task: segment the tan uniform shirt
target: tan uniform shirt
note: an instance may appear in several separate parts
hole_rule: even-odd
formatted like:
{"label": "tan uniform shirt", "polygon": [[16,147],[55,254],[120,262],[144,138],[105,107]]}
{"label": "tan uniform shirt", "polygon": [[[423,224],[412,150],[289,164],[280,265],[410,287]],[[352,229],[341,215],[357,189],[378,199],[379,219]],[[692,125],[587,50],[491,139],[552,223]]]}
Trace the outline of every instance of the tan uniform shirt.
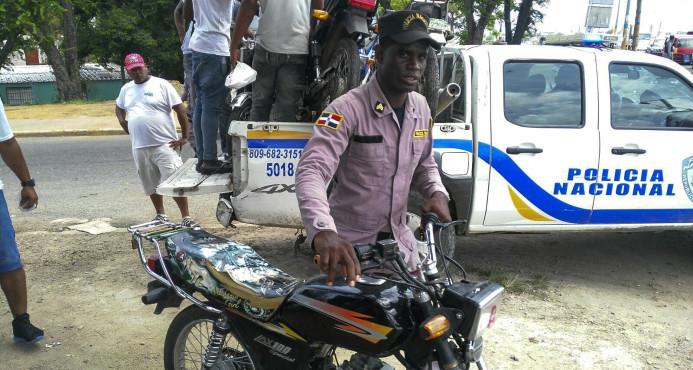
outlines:
{"label": "tan uniform shirt", "polygon": [[[432,141],[430,131],[431,117],[429,108],[423,96],[415,92],[409,93],[406,99],[404,121],[399,125],[395,113],[389,105],[377,81],[374,77],[368,84],[354,89],[330,104],[316,123],[313,135],[304,150],[296,172],[296,191],[304,227],[308,231],[309,241],[320,231],[331,230],[352,243],[375,243],[378,232],[392,232],[405,255],[405,260],[410,269],[414,270],[419,261],[414,236],[405,223],[409,190],[413,188],[429,199],[437,190],[447,195],[432,155]],[[334,175],[335,184],[328,201],[326,185]]]}

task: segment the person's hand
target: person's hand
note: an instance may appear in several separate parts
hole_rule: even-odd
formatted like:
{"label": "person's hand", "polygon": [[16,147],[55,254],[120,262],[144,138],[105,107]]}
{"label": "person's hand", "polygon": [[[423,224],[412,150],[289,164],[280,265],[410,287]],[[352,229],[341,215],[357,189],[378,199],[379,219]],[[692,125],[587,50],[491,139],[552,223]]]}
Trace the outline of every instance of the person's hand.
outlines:
{"label": "person's hand", "polygon": [[313,238],[313,245],[317,254],[316,261],[321,271],[327,274],[327,284],[332,285],[337,272],[341,266],[341,271],[346,278],[349,286],[353,287],[360,274],[360,264],[351,243],[341,238],[333,231],[321,231]]}
{"label": "person's hand", "polygon": [[431,198],[425,200],[422,206],[422,214],[429,213],[435,213],[442,222],[449,222],[452,220],[451,217],[448,204],[448,198],[441,192],[435,192]]}
{"label": "person's hand", "polygon": [[25,186],[27,187],[23,187],[20,194],[21,198],[19,205],[22,210],[28,211],[33,209],[37,206],[38,202],[38,195],[33,187]]}
{"label": "person's hand", "polygon": [[232,68],[235,68],[237,64],[240,59],[240,49],[232,49],[230,52],[230,61]]}
{"label": "person's hand", "polygon": [[178,151],[182,150],[182,147],[188,142],[187,138],[184,137],[178,140],[172,141],[169,144],[169,146],[175,150],[179,150]]}

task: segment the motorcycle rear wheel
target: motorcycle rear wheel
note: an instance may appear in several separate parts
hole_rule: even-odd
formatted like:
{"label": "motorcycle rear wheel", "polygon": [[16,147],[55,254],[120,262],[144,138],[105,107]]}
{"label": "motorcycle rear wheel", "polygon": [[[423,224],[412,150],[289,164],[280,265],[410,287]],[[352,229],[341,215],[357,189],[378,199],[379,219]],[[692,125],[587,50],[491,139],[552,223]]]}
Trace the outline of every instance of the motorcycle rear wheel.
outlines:
{"label": "motorcycle rear wheel", "polygon": [[[166,370],[193,369],[203,369],[202,363],[214,322],[218,316],[192,304],[180,312],[172,321],[166,336],[164,348],[164,365]],[[213,368],[223,369],[256,370],[255,362],[250,354],[238,340],[233,330],[226,338],[220,359]]]}

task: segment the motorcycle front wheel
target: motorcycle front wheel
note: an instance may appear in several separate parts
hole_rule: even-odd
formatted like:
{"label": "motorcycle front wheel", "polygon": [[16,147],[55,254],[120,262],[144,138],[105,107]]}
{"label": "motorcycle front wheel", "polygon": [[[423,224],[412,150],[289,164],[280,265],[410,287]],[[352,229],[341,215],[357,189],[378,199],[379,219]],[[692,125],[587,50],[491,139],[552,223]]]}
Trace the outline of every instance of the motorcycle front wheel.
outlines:
{"label": "motorcycle front wheel", "polygon": [[[172,321],[166,336],[164,348],[164,365],[166,370],[195,369],[203,368],[202,364],[209,340],[217,315],[206,311],[192,304],[180,312]],[[257,369],[250,354],[232,331],[226,337],[221,356],[213,368],[224,369],[253,370]]]}
{"label": "motorcycle front wheel", "polygon": [[360,55],[355,41],[347,38],[341,38],[338,42],[330,58],[328,66],[334,68],[328,79],[329,99],[328,103],[334,100],[360,84],[360,74],[361,66]]}
{"label": "motorcycle front wheel", "polygon": [[419,84],[418,91],[420,93],[426,98],[431,112],[431,116],[435,123],[436,119],[436,112],[439,100],[439,88],[440,84],[439,80],[440,78],[439,73],[438,56],[436,52],[433,48],[429,47],[427,52],[426,65],[422,78]]}

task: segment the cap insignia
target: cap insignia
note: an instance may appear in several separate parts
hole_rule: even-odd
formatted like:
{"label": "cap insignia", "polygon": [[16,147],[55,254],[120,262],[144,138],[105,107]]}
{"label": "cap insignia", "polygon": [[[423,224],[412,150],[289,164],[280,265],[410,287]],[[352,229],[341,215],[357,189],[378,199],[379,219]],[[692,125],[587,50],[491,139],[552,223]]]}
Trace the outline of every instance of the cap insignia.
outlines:
{"label": "cap insignia", "polygon": [[428,32],[428,24],[427,20],[422,14],[418,13],[414,13],[409,15],[403,20],[402,26],[402,30],[407,30],[411,25],[411,23],[417,20],[421,21],[426,29],[426,32]]}

